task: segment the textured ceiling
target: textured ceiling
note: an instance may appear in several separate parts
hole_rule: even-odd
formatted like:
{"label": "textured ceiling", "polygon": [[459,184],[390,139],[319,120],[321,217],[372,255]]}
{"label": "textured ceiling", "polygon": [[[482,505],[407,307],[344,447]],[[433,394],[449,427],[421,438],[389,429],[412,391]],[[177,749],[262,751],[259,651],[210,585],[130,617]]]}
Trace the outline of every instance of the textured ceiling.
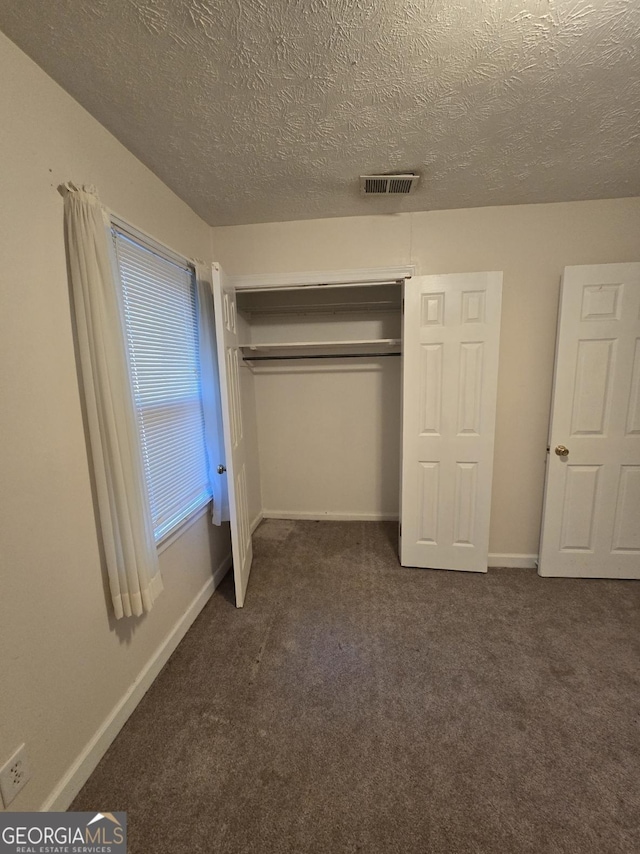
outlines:
{"label": "textured ceiling", "polygon": [[[636,0],[466,0],[61,0],[0,0],[0,27],[211,225],[375,213],[640,195],[640,2]],[[414,195],[400,199],[362,199],[358,192],[358,174],[400,169],[423,172],[422,185]]]}

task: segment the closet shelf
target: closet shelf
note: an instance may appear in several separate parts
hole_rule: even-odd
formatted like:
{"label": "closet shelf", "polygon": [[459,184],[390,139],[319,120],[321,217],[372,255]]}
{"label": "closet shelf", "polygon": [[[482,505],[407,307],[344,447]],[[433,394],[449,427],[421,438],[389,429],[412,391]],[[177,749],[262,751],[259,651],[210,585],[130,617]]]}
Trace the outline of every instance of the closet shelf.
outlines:
{"label": "closet shelf", "polygon": [[383,314],[401,314],[402,288],[397,284],[375,284],[377,285],[334,287],[326,286],[277,289],[254,289],[237,291],[237,310],[249,320],[267,321],[269,317],[322,316],[336,316]]}
{"label": "closet shelf", "polygon": [[378,300],[380,301],[337,303],[327,303],[315,305],[299,304],[268,306],[254,306],[244,309],[245,313],[251,317],[268,316],[305,315],[365,314],[381,312],[386,313],[394,313],[399,311],[399,302],[395,300]]}
{"label": "closet shelf", "polygon": [[394,351],[400,352],[401,346],[401,339],[392,338],[359,340],[287,342],[275,343],[241,345],[242,354],[244,359],[250,361],[254,358],[273,358],[300,357],[317,355],[336,356],[390,354]]}

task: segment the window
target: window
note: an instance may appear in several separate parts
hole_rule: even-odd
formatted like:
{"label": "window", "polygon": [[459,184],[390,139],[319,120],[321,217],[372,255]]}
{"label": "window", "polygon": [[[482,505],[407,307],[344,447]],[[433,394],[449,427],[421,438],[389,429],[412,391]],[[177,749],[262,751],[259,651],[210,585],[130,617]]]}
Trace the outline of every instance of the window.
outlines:
{"label": "window", "polygon": [[200,374],[195,275],[186,262],[121,226],[113,224],[112,231],[122,291],[129,362],[142,445],[143,457],[156,543],[211,499],[207,470]]}

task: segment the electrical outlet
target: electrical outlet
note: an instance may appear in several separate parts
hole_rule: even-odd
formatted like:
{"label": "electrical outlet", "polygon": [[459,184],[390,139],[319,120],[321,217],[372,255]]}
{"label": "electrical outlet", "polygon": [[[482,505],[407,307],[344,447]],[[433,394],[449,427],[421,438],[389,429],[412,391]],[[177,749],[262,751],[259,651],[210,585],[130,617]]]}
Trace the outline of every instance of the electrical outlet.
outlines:
{"label": "electrical outlet", "polygon": [[5,807],[8,807],[18,793],[26,784],[30,778],[30,773],[25,744],[22,744],[0,770],[0,789]]}

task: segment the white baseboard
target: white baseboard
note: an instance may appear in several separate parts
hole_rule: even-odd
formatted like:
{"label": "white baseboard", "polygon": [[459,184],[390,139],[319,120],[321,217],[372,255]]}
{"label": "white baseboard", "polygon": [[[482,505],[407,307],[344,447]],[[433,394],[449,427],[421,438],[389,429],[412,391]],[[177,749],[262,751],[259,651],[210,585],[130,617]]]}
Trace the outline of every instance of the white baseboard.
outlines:
{"label": "white baseboard", "polygon": [[322,521],[398,521],[400,515],[374,512],[370,513],[326,512],[305,512],[278,510],[264,510],[262,516],[266,519],[299,520]]}
{"label": "white baseboard", "polygon": [[488,558],[488,564],[489,568],[496,567],[502,567],[531,569],[537,568],[538,558],[538,554],[511,554],[489,553]]}
{"label": "white baseboard", "polygon": [[153,656],[146,664],[134,683],[109,714],[95,734],[84,748],[41,807],[40,811],[66,811],[124,725],[178,645],[231,566],[232,560],[230,553],[221,563],[204,585]]}
{"label": "white baseboard", "polygon": [[258,514],[252,522],[250,526],[250,532],[252,535],[264,517],[263,513],[259,512]]}

